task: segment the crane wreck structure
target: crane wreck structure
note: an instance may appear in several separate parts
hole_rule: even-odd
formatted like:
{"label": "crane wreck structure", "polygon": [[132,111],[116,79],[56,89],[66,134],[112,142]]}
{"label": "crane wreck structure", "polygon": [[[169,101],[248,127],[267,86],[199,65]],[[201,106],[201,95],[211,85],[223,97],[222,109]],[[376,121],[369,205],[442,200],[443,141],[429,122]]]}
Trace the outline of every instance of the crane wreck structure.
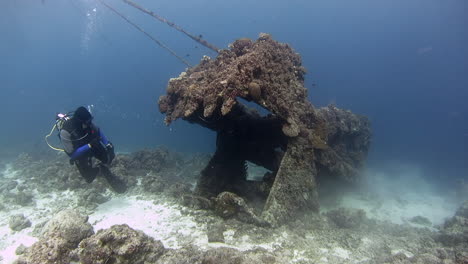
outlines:
{"label": "crane wreck structure", "polygon": [[[334,177],[348,181],[356,179],[360,169],[363,165],[370,145],[370,123],[367,118],[332,106],[317,109],[309,102],[307,90],[304,86],[304,76],[306,71],[301,62],[301,57],[287,44],[276,42],[270,35],[262,33],[256,41],[248,39],[240,39],[231,44],[228,49],[221,50],[215,60],[205,56],[198,65],[187,70],[169,81],[166,95],[159,97],[159,107],[161,112],[166,114],[165,123],[169,124],[179,118],[213,130],[217,133],[216,151],[206,168],[202,171],[195,191],[197,195],[212,197],[226,191],[235,193],[249,201],[261,199],[263,207],[261,218],[274,226],[282,224],[306,210],[319,211],[317,179],[324,177]],[[247,181],[246,176],[246,161],[265,167],[272,172],[265,174],[262,181]],[[242,102],[239,98],[253,102],[267,110],[270,114],[260,115],[258,111]]]}

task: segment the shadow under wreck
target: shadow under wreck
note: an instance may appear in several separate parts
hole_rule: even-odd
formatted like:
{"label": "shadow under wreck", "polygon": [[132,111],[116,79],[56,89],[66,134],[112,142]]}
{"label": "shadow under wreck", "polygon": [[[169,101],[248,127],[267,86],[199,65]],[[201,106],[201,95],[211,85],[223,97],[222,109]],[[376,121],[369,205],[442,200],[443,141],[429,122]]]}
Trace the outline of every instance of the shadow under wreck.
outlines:
{"label": "shadow under wreck", "polygon": [[[318,211],[317,177],[332,177],[350,181],[355,179],[366,158],[370,143],[370,123],[367,118],[332,106],[317,109],[308,101],[307,90],[304,86],[305,69],[301,64],[301,57],[288,44],[280,43],[272,39],[270,35],[262,33],[256,41],[248,39],[240,39],[231,44],[229,49],[221,50],[216,60],[205,56],[198,65],[181,73],[179,77],[170,79],[167,89],[167,94],[159,97],[159,107],[161,112],[166,114],[165,122],[167,125],[179,118],[202,126],[217,132],[216,151],[199,178],[195,193],[208,198],[216,196],[223,192],[231,192],[252,201],[260,196],[262,203],[261,219],[274,226],[280,225],[304,211]],[[266,173],[261,182],[246,180],[246,161],[248,161],[273,172]],[[254,109],[247,107],[239,98],[253,102],[269,111],[268,115],[262,116]]]}

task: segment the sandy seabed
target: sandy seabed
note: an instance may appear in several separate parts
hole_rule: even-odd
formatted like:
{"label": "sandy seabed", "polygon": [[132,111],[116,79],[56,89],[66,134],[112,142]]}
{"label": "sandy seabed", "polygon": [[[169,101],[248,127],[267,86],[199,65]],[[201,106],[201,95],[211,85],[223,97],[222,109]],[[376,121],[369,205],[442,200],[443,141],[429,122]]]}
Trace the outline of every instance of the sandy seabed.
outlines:
{"label": "sandy seabed", "polygon": [[[420,241],[436,235],[445,220],[453,216],[459,204],[453,201],[451,196],[443,197],[424,181],[416,168],[400,172],[407,175],[399,175],[404,181],[389,181],[389,175],[373,171],[367,171],[369,179],[366,188],[373,191],[357,192],[349,191],[341,193],[340,198],[324,200],[319,219],[313,224],[296,223],[278,228],[261,228],[232,219],[226,220],[209,211],[186,207],[166,193],[148,193],[137,188],[125,194],[116,194],[105,188],[102,194],[106,199],[91,206],[83,201],[83,190],[50,190],[28,189],[33,201],[24,204],[12,203],[5,195],[21,195],[22,190],[21,186],[26,184],[26,179],[37,176],[25,175],[26,170],[18,170],[16,164],[5,164],[0,179],[3,185],[14,182],[16,187],[3,193],[3,200],[0,212],[0,255],[2,263],[11,263],[18,258],[15,252],[20,245],[28,247],[38,240],[41,227],[59,211],[69,208],[80,210],[89,216],[88,222],[93,226],[95,232],[119,224],[126,224],[134,229],[143,231],[147,235],[161,241],[165,248],[177,249],[189,245],[194,246],[201,250],[219,247],[229,247],[244,251],[260,248],[277,255],[281,255],[287,263],[377,263],[376,259],[404,253],[408,259],[432,250]],[[364,210],[368,224],[347,228],[333,222],[332,216],[337,214],[328,213],[342,207]],[[210,222],[225,222],[224,242],[209,243],[207,233]],[[31,222],[30,226],[18,231],[11,230],[11,216],[21,214]],[[431,248],[444,247],[435,241],[431,241]],[[414,221],[416,216],[429,221],[424,223]],[[135,187],[142,187],[142,179],[135,181]],[[148,177],[151,172],[141,173],[141,178]],[[68,166],[66,170],[75,170]]]}

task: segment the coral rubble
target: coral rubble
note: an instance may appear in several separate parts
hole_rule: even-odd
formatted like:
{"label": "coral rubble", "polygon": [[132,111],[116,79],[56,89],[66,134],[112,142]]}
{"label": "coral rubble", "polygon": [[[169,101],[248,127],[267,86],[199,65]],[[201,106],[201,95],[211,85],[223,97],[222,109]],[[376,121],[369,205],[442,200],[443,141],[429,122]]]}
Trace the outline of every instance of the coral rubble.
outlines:
{"label": "coral rubble", "polygon": [[84,216],[73,210],[64,210],[59,213],[47,223],[39,240],[29,248],[25,252],[18,260],[16,264],[51,263],[70,263],[71,259],[71,251],[75,249],[82,240],[90,236],[94,233],[91,225],[87,222],[88,217]]}
{"label": "coral rubble", "polygon": [[[429,230],[416,228],[406,225],[396,225],[369,219],[359,210],[340,209],[325,214],[312,216],[310,222],[292,221],[290,226],[285,226],[275,229],[257,227],[253,232],[251,225],[231,222],[222,223],[217,220],[208,225],[207,236],[210,243],[227,243],[237,236],[243,243],[247,239],[258,240],[259,244],[266,239],[271,240],[274,247],[270,248],[259,245],[253,249],[238,249],[225,246],[202,249],[193,244],[186,244],[176,248],[166,248],[162,242],[124,224],[116,225],[94,232],[86,217],[72,210],[61,211],[46,224],[38,242],[26,249],[22,246],[18,247],[17,252],[22,254],[16,264],[39,263],[117,263],[123,264],[136,263],[246,263],[366,263],[466,263],[468,255],[466,238],[454,246],[449,246],[438,240],[437,233]],[[237,227],[236,231],[225,230],[232,228],[234,223]]]}
{"label": "coral rubble", "polygon": [[[217,149],[210,162],[202,173],[197,185],[197,193],[209,197],[214,197],[223,191],[233,192],[250,200],[254,197],[263,200],[262,218],[274,225],[281,224],[305,209],[318,212],[319,206],[317,199],[317,175],[335,177],[349,181],[355,180],[366,156],[370,143],[370,126],[367,118],[330,106],[317,110],[308,100],[307,90],[304,86],[305,69],[301,64],[301,57],[288,45],[274,41],[269,34],[261,34],[258,40],[240,39],[230,45],[230,49],[222,50],[215,60],[205,56],[199,64],[169,81],[166,95],[161,96],[159,100],[160,111],[166,114],[165,123],[169,124],[179,118],[198,124],[217,132]],[[270,170],[274,173],[264,178],[263,184],[246,181],[246,160]],[[242,103],[239,98],[252,102],[269,111],[268,115],[262,116],[255,110]]]}
{"label": "coral rubble", "polygon": [[81,241],[78,248],[78,255],[80,263],[87,264],[124,263],[142,263],[155,263],[158,258],[164,253],[164,247],[160,241],[156,241],[142,232],[132,229],[126,225],[115,225],[108,229],[99,231],[94,235]]}
{"label": "coral rubble", "polygon": [[[393,224],[384,219],[372,219],[360,209],[340,208],[319,214],[307,212],[305,218],[291,218],[288,224],[275,228],[269,227],[246,199],[233,193],[223,192],[211,199],[193,194],[177,187],[181,182],[194,180],[192,171],[200,171],[209,161],[208,157],[196,155],[187,157],[158,148],[130,154],[118,154],[113,169],[133,183],[125,195],[112,193],[100,182],[87,183],[76,173],[66,173],[74,170],[61,155],[49,160],[31,160],[20,157],[17,164],[21,164],[22,160],[29,160],[20,171],[4,173],[8,177],[0,178],[3,192],[0,197],[5,201],[10,194],[21,191],[34,193],[36,203],[24,205],[8,202],[0,213],[4,232],[1,241],[3,261],[10,264],[14,259],[6,251],[20,255],[17,263],[210,263],[435,263],[468,263],[467,229],[468,217],[468,202],[464,203],[453,216],[443,225],[434,224],[431,228],[406,224]],[[62,189],[61,181],[70,179],[69,174],[78,177],[66,191]],[[28,223],[26,228],[14,232],[7,226]],[[157,184],[149,188],[143,185],[144,181],[160,183],[166,190],[161,191]],[[36,237],[38,241],[34,244],[26,234]],[[159,161],[155,162],[150,157],[158,156]],[[95,206],[111,199],[102,206]],[[92,195],[93,191],[103,195]],[[55,171],[51,176],[45,173]],[[40,181],[34,177],[43,177]]]}
{"label": "coral rubble", "polygon": [[31,226],[31,222],[22,214],[17,214],[19,215],[14,215],[10,216],[9,223],[9,227],[14,231],[21,231],[21,230]]}

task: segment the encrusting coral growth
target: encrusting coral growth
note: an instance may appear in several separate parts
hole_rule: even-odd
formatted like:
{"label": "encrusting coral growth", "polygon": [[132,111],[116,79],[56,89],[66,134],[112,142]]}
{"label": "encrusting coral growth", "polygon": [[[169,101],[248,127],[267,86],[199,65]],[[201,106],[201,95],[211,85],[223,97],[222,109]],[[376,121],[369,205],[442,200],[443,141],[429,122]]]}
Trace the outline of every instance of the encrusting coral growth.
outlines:
{"label": "encrusting coral growth", "polygon": [[[344,207],[327,211],[321,214],[308,213],[307,217],[291,219],[288,223],[273,229],[263,219],[258,217],[246,199],[233,193],[222,192],[212,199],[198,197],[190,201],[191,189],[178,187],[184,182],[190,186],[209,159],[206,155],[187,156],[160,148],[118,155],[112,169],[128,181],[130,187],[127,194],[114,194],[107,190],[104,180],[87,184],[73,168],[68,166],[65,154],[44,160],[38,160],[22,154],[12,167],[16,173],[6,172],[7,177],[0,178],[0,200],[7,201],[0,210],[2,223],[10,226],[12,233],[1,233],[2,247],[11,236],[15,239],[25,238],[25,234],[36,237],[38,241],[28,247],[17,244],[16,253],[19,257],[16,263],[197,263],[390,263],[398,264],[405,263],[468,263],[468,201],[461,205],[454,215],[443,224],[432,227],[390,223],[387,219],[369,219],[369,211]],[[10,202],[6,198],[20,191],[34,194],[32,199],[37,202],[24,205]],[[100,209],[96,205],[103,202],[102,198],[112,199]],[[89,192],[100,193],[101,197],[91,197]],[[9,213],[23,209],[25,215]],[[67,188],[60,182],[75,182]],[[378,204],[377,198],[365,202]],[[139,207],[135,215],[130,206]],[[116,216],[114,223],[103,224]],[[127,221],[121,222],[117,219],[123,216]],[[9,258],[2,260],[6,263],[13,259]],[[134,201],[144,199],[142,204]]]}
{"label": "encrusting coral growth", "polygon": [[92,226],[88,222],[88,217],[82,215],[76,211],[72,210],[64,210],[59,213],[50,220],[43,229],[40,240],[27,249],[26,251],[16,263],[18,264],[37,263],[70,263],[71,258],[70,254],[78,245],[82,240],[94,234]]}
{"label": "encrusting coral growth", "polygon": [[[316,110],[308,100],[307,90],[304,86],[305,69],[301,63],[301,57],[288,45],[273,40],[270,35],[262,33],[256,42],[246,38],[235,41],[228,49],[221,51],[215,60],[205,56],[198,65],[170,80],[167,89],[167,94],[160,97],[159,102],[160,111],[166,114],[165,123],[169,124],[179,118],[201,125],[217,132],[217,149],[209,164],[202,173],[197,185],[197,194],[207,197],[214,197],[225,190],[247,198],[257,195],[265,202],[261,217],[273,225],[279,225],[305,209],[318,211],[316,175],[327,175],[350,181],[354,180],[365,159],[370,143],[370,125],[367,118],[331,106]],[[264,178],[264,185],[246,181],[246,160],[270,170],[274,173]],[[239,99],[250,100],[271,113],[263,117],[255,110],[244,105]]]}

